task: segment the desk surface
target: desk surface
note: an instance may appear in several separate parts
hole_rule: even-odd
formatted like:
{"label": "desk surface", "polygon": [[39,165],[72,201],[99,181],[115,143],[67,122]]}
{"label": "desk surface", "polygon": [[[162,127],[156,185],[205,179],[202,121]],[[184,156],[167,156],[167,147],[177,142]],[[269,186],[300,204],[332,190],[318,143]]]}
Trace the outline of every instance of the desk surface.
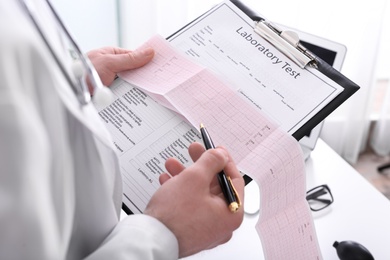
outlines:
{"label": "desk surface", "polygon": [[[338,259],[336,252],[332,245],[336,241],[352,240],[360,243],[370,250],[376,260],[389,259],[390,255],[390,201],[379,192],[326,144],[322,140],[318,140],[317,146],[306,163],[307,185],[308,189],[321,184],[328,184],[334,197],[334,202],[326,211],[313,213],[313,216],[323,259]],[[240,228],[236,230],[231,240],[227,243],[211,250],[202,252],[184,259],[188,260],[203,259],[264,259],[260,241],[254,227],[258,219],[258,215],[251,215],[245,214],[244,221]],[[251,192],[246,192],[246,202],[250,202]],[[246,187],[250,190],[250,185],[257,185],[253,183]]]}

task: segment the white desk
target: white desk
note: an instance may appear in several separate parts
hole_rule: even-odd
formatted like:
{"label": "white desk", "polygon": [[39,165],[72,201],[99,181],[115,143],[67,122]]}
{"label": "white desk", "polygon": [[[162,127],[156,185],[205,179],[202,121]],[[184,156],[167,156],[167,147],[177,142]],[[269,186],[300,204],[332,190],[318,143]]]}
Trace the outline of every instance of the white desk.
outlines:
{"label": "white desk", "polygon": [[[335,249],[332,245],[336,241],[353,240],[360,243],[370,250],[376,260],[390,259],[390,201],[377,190],[320,139],[307,162],[307,189],[322,184],[328,184],[332,192],[335,201],[328,209],[313,215],[323,260],[338,259]],[[256,259],[264,259],[260,241],[254,227],[258,219],[258,215],[253,216],[245,215],[243,223],[240,228],[236,230],[231,240],[227,243],[211,250],[201,252],[185,260],[206,259],[215,260],[222,259],[243,259],[247,260]]]}

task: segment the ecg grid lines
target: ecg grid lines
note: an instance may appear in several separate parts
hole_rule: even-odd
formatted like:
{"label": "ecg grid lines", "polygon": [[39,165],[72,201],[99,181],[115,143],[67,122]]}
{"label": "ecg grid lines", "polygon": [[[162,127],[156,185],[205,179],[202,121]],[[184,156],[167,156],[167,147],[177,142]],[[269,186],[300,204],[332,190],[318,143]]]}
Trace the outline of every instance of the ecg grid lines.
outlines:
{"label": "ecg grid lines", "polygon": [[228,87],[223,84],[213,74],[205,69],[190,80],[185,82],[167,94],[169,101],[174,105],[176,109],[182,113],[193,126],[198,127],[201,122],[206,126],[213,137],[215,145],[224,145],[233,151],[234,160],[238,163],[246,156],[250,154],[252,149],[261,143],[273,130],[277,126],[264,118],[259,112]]}
{"label": "ecg grid lines", "polygon": [[[211,72],[205,69],[195,73],[191,78],[181,79],[175,79],[179,84],[173,88],[161,87],[164,82],[153,85],[150,81],[148,86],[151,93],[157,93],[160,87],[166,91],[164,95],[167,101],[194,126],[198,127],[200,123],[204,123],[213,137],[215,145],[224,145],[229,149],[240,170],[252,177],[260,187],[261,204],[260,209],[260,217],[256,227],[261,239],[266,259],[321,259],[321,256],[310,210],[305,198],[305,170],[301,148],[296,140],[282,130],[278,126],[227,86]],[[149,40],[154,43],[161,55],[176,55],[173,49],[160,47],[168,44],[161,38],[157,37]],[[144,77],[138,78],[141,74],[137,72],[125,79],[132,83],[145,81]],[[153,76],[156,69],[148,73],[146,68],[143,75]],[[172,62],[168,74],[174,71]],[[279,249],[275,251],[275,244]],[[191,69],[187,66],[186,71]],[[159,63],[167,67],[164,63]]]}
{"label": "ecg grid lines", "polygon": [[[264,253],[266,259],[310,259],[317,260],[322,259],[316,235],[314,224],[309,207],[305,199],[305,166],[302,157],[302,152],[298,144],[292,137],[287,135],[279,129],[276,129],[265,141],[252,152],[252,156],[245,158],[243,163],[248,171],[256,173],[250,175],[259,186],[261,195],[260,210],[260,216],[256,228],[263,245]],[[274,250],[275,245],[278,245],[279,250]]]}
{"label": "ecg grid lines", "polygon": [[146,42],[141,48],[151,47],[159,51],[156,51],[153,60],[140,69],[123,72],[118,74],[123,79],[131,78],[131,83],[148,92],[151,93],[163,95],[171,90],[184,81],[190,79],[195,74],[204,68],[186,58],[180,53],[175,53],[170,45],[166,44],[164,39],[161,36],[157,35],[153,38],[154,40]]}

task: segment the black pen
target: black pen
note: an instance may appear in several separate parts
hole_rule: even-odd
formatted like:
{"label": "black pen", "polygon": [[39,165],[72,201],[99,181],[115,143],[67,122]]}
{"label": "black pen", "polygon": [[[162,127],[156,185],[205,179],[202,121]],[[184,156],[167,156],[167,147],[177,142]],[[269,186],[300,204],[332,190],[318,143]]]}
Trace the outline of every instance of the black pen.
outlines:
{"label": "black pen", "polygon": [[[236,212],[239,208],[241,203],[237,192],[234,187],[230,177],[225,174],[223,170],[217,175],[217,177],[222,191],[228,203],[228,206],[231,212]],[[214,149],[215,147],[208,132],[202,123],[201,125],[200,123],[200,130],[204,144],[206,149]]]}

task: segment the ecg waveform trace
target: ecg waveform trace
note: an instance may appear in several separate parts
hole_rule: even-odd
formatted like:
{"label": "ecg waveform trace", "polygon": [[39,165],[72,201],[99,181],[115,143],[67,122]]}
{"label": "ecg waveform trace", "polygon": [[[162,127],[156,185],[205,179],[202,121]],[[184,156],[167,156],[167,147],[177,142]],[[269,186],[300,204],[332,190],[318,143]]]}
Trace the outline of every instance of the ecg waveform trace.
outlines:
{"label": "ecg waveform trace", "polygon": [[[259,185],[261,202],[259,220],[256,227],[263,244],[265,259],[321,259],[320,251],[310,210],[305,198],[305,170],[302,152],[298,142],[285,132],[273,121],[247,101],[243,99],[222,80],[210,71],[191,62],[185,57],[181,60],[169,58],[173,56],[180,58],[180,54],[175,50],[161,37],[154,37],[146,44],[158,51],[158,58],[164,58],[160,61],[156,61],[149,67],[126,73],[123,78],[141,88],[152,96],[157,94],[159,98],[163,97],[168,104],[182,115],[197,129],[201,122],[207,127],[216,145],[225,145],[231,153],[240,170],[249,175]],[[281,250],[272,250],[276,245],[280,246]],[[163,76],[164,72],[168,75]]]}

